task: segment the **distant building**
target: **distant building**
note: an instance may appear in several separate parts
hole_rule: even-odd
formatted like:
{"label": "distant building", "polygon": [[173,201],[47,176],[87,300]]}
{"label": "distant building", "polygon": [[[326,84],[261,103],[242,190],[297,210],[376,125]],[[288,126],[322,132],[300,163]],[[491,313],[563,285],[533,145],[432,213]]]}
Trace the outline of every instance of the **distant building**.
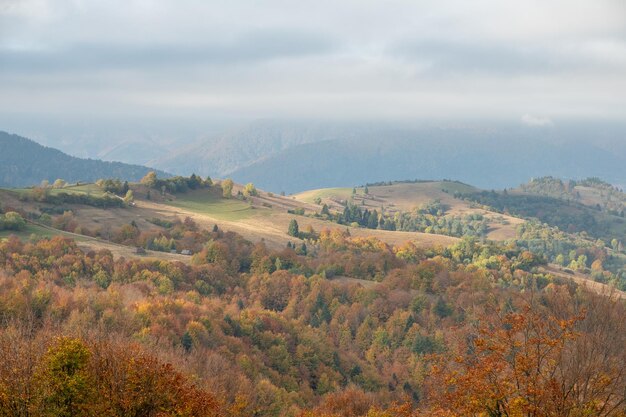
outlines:
{"label": "distant building", "polygon": [[192,255],[192,252],[190,250],[186,249],[184,250],[182,250],[181,253],[183,255]]}

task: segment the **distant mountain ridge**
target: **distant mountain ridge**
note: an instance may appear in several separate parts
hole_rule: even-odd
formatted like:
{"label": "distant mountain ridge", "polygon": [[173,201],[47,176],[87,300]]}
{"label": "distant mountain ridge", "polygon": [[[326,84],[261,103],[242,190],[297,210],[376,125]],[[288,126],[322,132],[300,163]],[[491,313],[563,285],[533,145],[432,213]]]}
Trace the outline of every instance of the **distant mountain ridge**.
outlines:
{"label": "distant mountain ridge", "polygon": [[[13,134],[0,131],[0,187],[19,187],[39,184],[43,180],[53,181],[60,178],[68,182],[84,181],[89,182],[102,178],[118,178],[131,181],[137,181],[152,169],[144,166],[127,164],[118,162],[107,162],[99,160],[77,158],[66,154],[56,149],[43,146],[29,139]],[[164,171],[156,171],[161,178],[171,176]]]}
{"label": "distant mountain ridge", "polygon": [[548,175],[573,179],[597,176],[617,185],[626,184],[626,157],[594,145],[593,141],[583,140],[560,141],[531,132],[504,133],[496,131],[434,130],[421,132],[376,132],[358,137],[302,144],[288,148],[276,154],[234,171],[231,177],[239,182],[253,181],[258,187],[276,192],[283,191],[290,193],[311,189],[335,186],[350,186],[384,180],[396,180],[420,178],[449,178],[473,184],[485,189],[513,187],[524,182],[529,178]]}
{"label": "distant mountain ridge", "polygon": [[232,178],[242,183],[253,182],[259,187],[276,192],[283,191],[291,193],[309,189],[342,185],[349,186],[371,182],[425,178],[450,178],[477,185],[484,189],[516,187],[530,178],[549,175],[565,179],[581,179],[594,175],[622,188],[626,188],[626,122],[606,122],[562,121],[550,127],[533,127],[512,123],[452,123],[354,121],[276,120],[256,120],[248,123],[211,128],[204,133],[182,129],[127,131],[114,125],[108,126],[104,133],[97,131],[63,135],[35,132],[34,137],[42,137],[46,144],[73,155],[154,167],[163,171],[187,176],[192,173],[215,178]]}
{"label": "distant mountain ridge", "polygon": [[167,171],[188,175],[192,173],[221,177],[227,176],[238,169],[258,162],[278,154],[287,149],[304,144],[326,140],[338,139],[354,134],[353,129],[347,129],[341,125],[333,125],[327,126],[322,124],[289,122],[282,123],[260,120],[241,127],[235,128],[218,135],[212,135],[192,143],[185,143],[168,153],[151,161],[154,166]]}

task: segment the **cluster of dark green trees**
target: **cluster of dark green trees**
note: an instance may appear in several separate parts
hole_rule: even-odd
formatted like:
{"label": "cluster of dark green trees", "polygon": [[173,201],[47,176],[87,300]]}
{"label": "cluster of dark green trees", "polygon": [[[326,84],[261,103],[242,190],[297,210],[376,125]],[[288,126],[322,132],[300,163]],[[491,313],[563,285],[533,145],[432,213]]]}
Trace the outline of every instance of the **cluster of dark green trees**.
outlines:
{"label": "cluster of dark green trees", "polygon": [[357,205],[350,203],[346,205],[342,213],[332,214],[325,203],[319,216],[340,224],[351,225],[356,224],[361,227],[372,229],[393,230],[442,234],[457,237],[469,236],[476,237],[484,237],[488,230],[487,220],[481,214],[472,214],[464,216],[445,216],[446,207],[437,200],[427,204],[412,212],[403,212],[399,211],[389,214],[375,210],[363,209]]}
{"label": "cluster of dark green trees", "polygon": [[[385,218],[380,215],[376,209],[371,211],[367,209],[363,210],[359,206],[352,204],[348,204],[344,209],[343,213],[334,216],[334,219],[337,223],[349,225],[356,222],[359,226],[374,229],[381,228],[387,230],[392,230],[393,225],[389,224],[385,221]],[[326,210],[323,207],[322,214],[328,215]]]}
{"label": "cluster of dark green trees", "polygon": [[122,196],[125,196],[130,189],[128,181],[123,181],[123,182],[119,179],[101,179],[97,181],[96,180],[96,184],[106,192],[107,192]]}
{"label": "cluster of dark green trees", "polygon": [[203,179],[195,174],[188,177],[178,176],[164,179],[158,178],[156,173],[153,171],[147,174],[141,181],[142,184],[147,186],[147,187],[156,189],[162,192],[177,193],[183,193],[192,190],[210,187],[213,183],[210,177]]}

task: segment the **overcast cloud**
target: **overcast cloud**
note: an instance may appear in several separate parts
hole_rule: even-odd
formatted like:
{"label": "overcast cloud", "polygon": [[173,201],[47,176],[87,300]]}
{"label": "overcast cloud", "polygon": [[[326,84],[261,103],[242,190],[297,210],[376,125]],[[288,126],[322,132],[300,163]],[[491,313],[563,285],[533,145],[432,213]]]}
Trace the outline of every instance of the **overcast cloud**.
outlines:
{"label": "overcast cloud", "polygon": [[265,0],[177,1],[121,0],[0,0],[0,122],[12,117],[85,117],[113,120],[117,117],[207,116],[236,118],[297,117],[345,119],[492,118],[515,120],[538,126],[547,126],[560,117],[624,119],[626,115],[626,3],[622,0],[473,0],[401,0],[381,1],[351,0]]}

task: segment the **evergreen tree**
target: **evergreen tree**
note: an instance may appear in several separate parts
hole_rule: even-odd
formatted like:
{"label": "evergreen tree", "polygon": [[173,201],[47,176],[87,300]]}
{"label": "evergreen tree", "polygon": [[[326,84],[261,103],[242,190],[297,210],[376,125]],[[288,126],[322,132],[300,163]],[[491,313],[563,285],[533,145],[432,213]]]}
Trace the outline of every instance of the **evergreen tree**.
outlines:
{"label": "evergreen tree", "polygon": [[193,340],[190,334],[186,331],[183,335],[181,339],[181,344],[185,350],[186,352],[190,352],[191,349],[193,345]]}
{"label": "evergreen tree", "polygon": [[373,210],[373,211],[369,213],[369,216],[367,222],[367,227],[371,229],[376,229],[378,226],[378,214],[376,210]]}
{"label": "evergreen tree", "polygon": [[296,220],[294,219],[292,219],[289,224],[288,231],[288,235],[295,237],[299,237],[299,226]]}
{"label": "evergreen tree", "polygon": [[321,293],[318,293],[316,300],[314,304],[311,308],[311,326],[315,327],[319,327],[323,322],[327,323],[331,321],[332,316],[329,308]]}
{"label": "evergreen tree", "polygon": [[197,189],[201,184],[201,178],[195,175],[195,173],[192,173],[192,174],[187,182],[188,187],[192,189]]}

